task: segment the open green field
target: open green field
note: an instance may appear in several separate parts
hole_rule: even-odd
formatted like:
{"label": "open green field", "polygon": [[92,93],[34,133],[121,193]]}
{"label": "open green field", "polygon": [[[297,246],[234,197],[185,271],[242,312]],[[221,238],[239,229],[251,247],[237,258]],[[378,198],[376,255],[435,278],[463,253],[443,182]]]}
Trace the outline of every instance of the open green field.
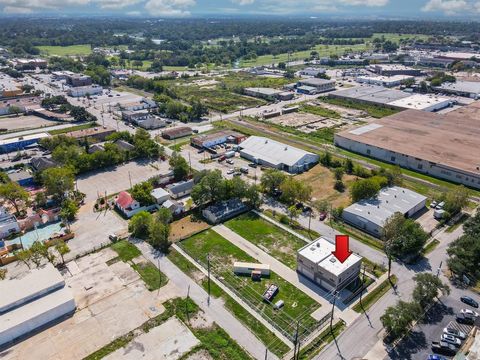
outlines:
{"label": "open green field", "polygon": [[54,135],[58,135],[63,134],[74,131],[83,130],[91,128],[98,126],[98,124],[89,122],[91,123],[88,123],[65,128],[61,129],[53,130],[49,131],[49,134]]}
{"label": "open green field", "polygon": [[350,108],[358,110],[362,110],[366,112],[371,116],[375,118],[381,118],[400,112],[398,110],[391,109],[380,105],[368,104],[351,100],[341,99],[337,98],[323,97],[320,100],[327,103],[347,108]]}
{"label": "open green field", "polygon": [[[259,281],[252,281],[250,277],[238,276],[233,273],[233,265],[234,261],[257,262],[256,260],[218,234],[211,230],[207,230],[190,238],[178,243],[188,254],[206,267],[208,253],[210,257],[211,271],[253,308],[264,317],[274,323],[277,328],[292,336],[296,327],[296,322],[300,320],[301,335],[310,333],[317,322],[309,315],[321,306],[318,303],[293,285],[271,271],[270,278],[263,278]],[[285,306],[280,310],[274,310],[272,303],[266,303],[261,296],[270,284],[276,284],[279,288],[279,292],[272,301],[284,300]]]}
{"label": "open green field", "polygon": [[58,46],[39,46],[37,47],[40,51],[41,54],[49,56],[84,56],[88,55],[92,53],[91,47],[88,43],[84,45]]}
{"label": "open green field", "polygon": [[247,240],[258,246],[263,247],[269,250],[269,254],[291,268],[296,270],[296,254],[298,250],[306,245],[304,241],[269,222],[251,211],[226,222],[223,224]]}
{"label": "open green field", "polygon": [[[270,209],[264,209],[263,214],[278,222],[279,222],[288,227],[297,233],[303,236],[308,239],[315,240],[322,235],[317,232],[311,229],[310,231],[306,228],[302,227],[296,220],[292,220],[286,216],[282,216],[283,214],[277,212],[273,213]],[[285,221],[288,220],[288,223]]]}
{"label": "open green field", "polygon": [[159,270],[153,263],[149,262],[142,262],[137,264],[131,265],[139,274],[145,283],[147,287],[150,291],[156,290],[167,284],[168,278],[162,273]]}
{"label": "open green field", "polygon": [[317,105],[306,104],[302,104],[299,109],[300,111],[324,117],[336,119],[338,119],[342,116],[339,113],[333,110],[322,107]]}
{"label": "open green field", "polygon": [[366,40],[372,40],[375,38],[381,38],[382,36],[387,40],[398,43],[401,40],[411,39],[426,40],[430,38],[430,36],[429,35],[419,34],[408,34],[386,33],[374,33],[372,37],[370,38],[366,38]]}
{"label": "open green field", "polygon": [[255,66],[270,65],[275,63],[291,61],[303,60],[306,58],[310,57],[311,51],[317,51],[320,57],[327,57],[331,55],[344,55],[345,52],[356,51],[366,51],[371,47],[366,44],[358,44],[356,45],[318,45],[309,50],[291,53],[289,58],[288,53],[283,53],[276,56],[272,55],[264,55],[251,60],[244,60],[240,61],[240,67],[250,67]]}
{"label": "open green field", "polygon": [[114,243],[111,247],[114,251],[118,253],[120,259],[125,262],[131,261],[132,259],[141,255],[141,253],[139,249],[134,245],[128,241],[126,240],[121,240],[121,241]]}

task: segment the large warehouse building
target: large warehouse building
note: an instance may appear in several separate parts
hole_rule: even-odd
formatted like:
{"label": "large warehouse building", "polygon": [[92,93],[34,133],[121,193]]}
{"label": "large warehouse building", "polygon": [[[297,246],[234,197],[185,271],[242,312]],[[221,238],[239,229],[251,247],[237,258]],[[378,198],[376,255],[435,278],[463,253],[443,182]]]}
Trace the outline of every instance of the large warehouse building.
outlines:
{"label": "large warehouse building", "polygon": [[356,227],[377,237],[381,237],[383,232],[383,227],[385,223],[394,213],[399,212],[406,217],[411,217],[426,207],[426,197],[410,190],[403,188],[394,186],[394,187],[385,188],[380,191],[377,197],[360,201],[345,208],[342,214],[344,220]]}
{"label": "large warehouse building", "polygon": [[480,189],[480,156],[478,155],[480,147],[480,100],[469,105],[444,114],[432,113],[414,110],[407,110],[370,123],[360,127],[335,134],[335,144],[345,149],[425,174]]}
{"label": "large warehouse building", "polygon": [[330,291],[335,289],[340,290],[358,278],[362,262],[362,258],[356,254],[351,254],[342,264],[332,253],[335,249],[334,243],[329,241],[322,237],[298,250],[297,257],[297,271],[320,286]]}
{"label": "large warehouse building", "polygon": [[300,173],[309,169],[319,161],[319,156],[315,154],[266,138],[265,137],[251,136],[240,144],[240,155],[245,158],[255,163],[283,170],[292,173]]}
{"label": "large warehouse building", "polygon": [[73,313],[76,308],[75,302],[71,290],[65,287],[65,283],[63,278],[60,274],[51,264],[47,264],[43,268],[31,270],[29,274],[22,278],[0,281],[0,347],[16,340],[33,332],[37,329],[47,325],[65,316]]}
{"label": "large warehouse building", "polygon": [[451,105],[450,98],[433,95],[415,94],[393,89],[388,89],[382,86],[370,85],[361,85],[354,87],[340,90],[329,93],[329,97],[351,101],[371,104],[384,106],[389,108],[402,110],[407,109],[413,109],[431,112],[440,110]]}

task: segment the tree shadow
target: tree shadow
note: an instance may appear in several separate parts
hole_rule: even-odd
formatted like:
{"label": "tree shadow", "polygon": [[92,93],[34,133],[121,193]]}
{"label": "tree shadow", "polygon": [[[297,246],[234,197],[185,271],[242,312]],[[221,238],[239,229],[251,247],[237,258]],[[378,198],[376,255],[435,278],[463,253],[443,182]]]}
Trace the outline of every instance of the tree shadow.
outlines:
{"label": "tree shadow", "polygon": [[424,324],[429,324],[431,325],[440,323],[446,315],[454,315],[455,313],[453,308],[446,305],[440,302],[438,302],[433,305],[425,315],[421,322]]}
{"label": "tree shadow", "polygon": [[397,346],[391,349],[387,350],[390,359],[408,360],[412,359],[412,355],[427,347],[428,346],[426,338],[424,333],[420,331],[412,331],[409,336],[404,338]]}

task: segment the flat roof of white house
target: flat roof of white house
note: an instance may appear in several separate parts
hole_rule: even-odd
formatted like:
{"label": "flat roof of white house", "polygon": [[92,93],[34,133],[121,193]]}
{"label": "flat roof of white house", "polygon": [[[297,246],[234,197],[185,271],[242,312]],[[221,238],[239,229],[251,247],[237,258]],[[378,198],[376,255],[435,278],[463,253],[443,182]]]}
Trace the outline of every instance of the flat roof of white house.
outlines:
{"label": "flat roof of white house", "polygon": [[363,258],[353,252],[342,264],[332,253],[335,249],[335,244],[322,236],[298,251],[299,255],[316,264],[331,273],[337,276],[341,274],[357,263]]}
{"label": "flat roof of white house", "polygon": [[433,95],[421,94],[413,94],[411,96],[393,101],[388,104],[399,107],[420,110],[426,109],[435,106],[445,105],[446,107],[450,103],[450,99],[446,97],[437,96]]}
{"label": "flat roof of white house", "polygon": [[13,143],[16,143],[20,141],[31,140],[40,139],[48,137],[50,137],[51,136],[47,133],[36,133],[38,134],[25,135],[25,136],[9,138],[9,139],[0,140],[0,145],[5,145]]}
{"label": "flat roof of white house", "polygon": [[290,166],[294,165],[307,155],[312,156],[317,156],[314,154],[297,148],[268,138],[256,136],[251,136],[241,143],[239,145],[243,152],[255,158],[264,160],[273,165],[284,164]]}
{"label": "flat roof of white house", "polygon": [[246,91],[253,92],[266,95],[277,95],[282,93],[285,91],[272,88],[258,87],[251,87],[249,88],[245,88],[244,90]]}
{"label": "flat roof of white house", "polygon": [[32,269],[25,277],[0,281],[0,313],[7,311],[12,308],[19,306],[33,299],[56,289],[63,287],[65,283],[63,278],[57,269],[55,269],[51,264],[47,264],[43,267],[38,269]]}
{"label": "flat roof of white house", "polygon": [[416,207],[421,203],[426,201],[426,197],[411,190],[396,186],[395,186],[382,189],[376,198],[371,198],[357,202],[344,209],[344,211],[361,217],[379,226],[383,226],[386,220],[391,217],[394,213],[398,212],[405,214]]}
{"label": "flat roof of white house", "polygon": [[152,189],[151,195],[157,199],[166,196],[170,196],[169,192],[162,188],[157,188],[153,190]]}

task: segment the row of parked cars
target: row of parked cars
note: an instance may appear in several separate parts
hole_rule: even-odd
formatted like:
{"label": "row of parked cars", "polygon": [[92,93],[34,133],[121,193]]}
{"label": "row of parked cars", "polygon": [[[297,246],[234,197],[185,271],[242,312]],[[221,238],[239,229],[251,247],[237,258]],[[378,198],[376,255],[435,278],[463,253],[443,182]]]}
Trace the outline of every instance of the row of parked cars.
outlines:
{"label": "row of parked cars", "polygon": [[[463,342],[467,337],[469,335],[450,325],[450,326],[445,327],[439,341],[432,342],[431,348],[434,353],[450,356],[454,356],[462,345]],[[475,311],[468,309],[463,309],[456,315],[456,321],[461,324],[473,325],[479,314]],[[462,296],[460,300],[464,303],[476,308],[480,305],[473,299],[467,296]],[[446,359],[438,355],[430,355],[427,360],[443,360]]]}

